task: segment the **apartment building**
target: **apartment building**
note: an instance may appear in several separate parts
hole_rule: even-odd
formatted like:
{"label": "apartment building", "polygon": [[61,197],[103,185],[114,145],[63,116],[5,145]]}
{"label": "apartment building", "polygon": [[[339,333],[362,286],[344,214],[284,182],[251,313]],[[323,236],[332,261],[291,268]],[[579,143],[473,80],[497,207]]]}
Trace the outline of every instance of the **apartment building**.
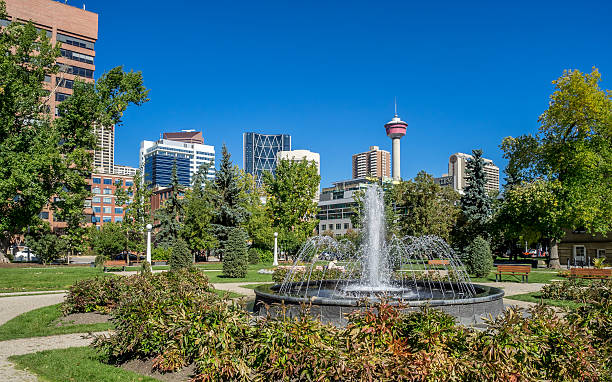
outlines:
{"label": "apartment building", "polygon": [[391,173],[391,163],[390,154],[388,151],[382,150],[377,146],[370,146],[369,150],[365,152],[354,154],[352,157],[352,173],[353,179],[357,179],[369,177],[374,177],[380,179],[389,178]]}

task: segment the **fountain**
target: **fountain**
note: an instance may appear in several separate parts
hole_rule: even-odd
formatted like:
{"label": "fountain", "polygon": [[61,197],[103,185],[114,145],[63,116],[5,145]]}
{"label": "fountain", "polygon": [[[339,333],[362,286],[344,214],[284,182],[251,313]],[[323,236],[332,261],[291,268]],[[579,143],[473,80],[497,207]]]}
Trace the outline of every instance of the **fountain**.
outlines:
{"label": "fountain", "polygon": [[503,311],[503,291],[497,288],[472,284],[460,261],[450,246],[442,239],[436,236],[408,237],[400,238],[393,236],[387,239],[382,188],[377,185],[369,185],[365,193],[361,245],[358,247],[348,240],[339,240],[326,236],[311,237],[299,251],[293,266],[289,266],[283,282],[276,285],[267,285],[256,288],[255,312],[261,315],[275,314],[281,309],[291,315],[299,313],[302,304],[310,305],[310,314],[320,317],[322,321],[340,325],[346,324],[346,314],[362,308],[365,304],[385,299],[393,304],[401,304],[407,311],[426,306],[442,310],[456,317],[460,323],[468,325],[480,324],[484,315],[495,316]]}

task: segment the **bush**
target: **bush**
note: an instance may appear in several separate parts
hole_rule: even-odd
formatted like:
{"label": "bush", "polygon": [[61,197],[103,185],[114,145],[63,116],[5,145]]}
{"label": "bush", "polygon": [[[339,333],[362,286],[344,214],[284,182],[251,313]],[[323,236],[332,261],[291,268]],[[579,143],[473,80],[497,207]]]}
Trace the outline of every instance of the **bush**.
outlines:
{"label": "bush", "polygon": [[181,238],[177,238],[174,243],[171,250],[171,255],[169,261],[170,268],[173,270],[192,267],[193,264],[192,259],[192,255],[190,251],[186,242]]}
{"label": "bush", "polygon": [[248,249],[249,264],[255,264],[271,262],[273,261],[273,255],[272,251],[260,248],[253,247]]}
{"label": "bush", "polygon": [[254,264],[252,265],[259,264],[260,261],[259,252],[258,248],[254,248],[252,247],[248,249],[248,260],[249,264]]}
{"label": "bush", "polygon": [[152,260],[163,261],[167,261],[170,259],[172,252],[172,248],[167,248],[160,246],[159,246],[152,249],[151,256]]}
{"label": "bush", "polygon": [[465,250],[465,260],[464,262],[468,273],[477,277],[486,277],[493,266],[493,259],[489,244],[486,240],[479,236],[477,236]]}
{"label": "bush", "polygon": [[235,228],[230,231],[223,256],[223,275],[232,278],[242,278],[246,277],[248,267],[247,236],[246,232],[240,228]]}

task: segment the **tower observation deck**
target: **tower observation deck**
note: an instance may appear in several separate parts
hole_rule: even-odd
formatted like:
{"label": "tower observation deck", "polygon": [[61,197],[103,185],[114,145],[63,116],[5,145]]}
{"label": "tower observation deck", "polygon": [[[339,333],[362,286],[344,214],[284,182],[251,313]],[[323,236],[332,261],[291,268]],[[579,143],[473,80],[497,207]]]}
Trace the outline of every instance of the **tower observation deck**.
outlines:
{"label": "tower observation deck", "polygon": [[400,139],[405,135],[408,124],[400,119],[396,111],[393,119],[384,125],[385,127],[387,136],[392,139],[392,178],[395,180],[401,180],[400,169]]}

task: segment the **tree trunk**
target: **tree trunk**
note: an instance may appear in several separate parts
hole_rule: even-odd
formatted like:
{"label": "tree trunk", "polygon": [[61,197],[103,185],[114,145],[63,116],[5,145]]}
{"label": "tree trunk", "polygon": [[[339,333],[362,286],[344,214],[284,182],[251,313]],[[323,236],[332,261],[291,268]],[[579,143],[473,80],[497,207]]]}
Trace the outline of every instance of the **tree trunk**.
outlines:
{"label": "tree trunk", "polygon": [[549,268],[554,269],[560,269],[560,263],[558,251],[558,241],[555,239],[551,239],[550,243],[551,245],[549,257]]}

